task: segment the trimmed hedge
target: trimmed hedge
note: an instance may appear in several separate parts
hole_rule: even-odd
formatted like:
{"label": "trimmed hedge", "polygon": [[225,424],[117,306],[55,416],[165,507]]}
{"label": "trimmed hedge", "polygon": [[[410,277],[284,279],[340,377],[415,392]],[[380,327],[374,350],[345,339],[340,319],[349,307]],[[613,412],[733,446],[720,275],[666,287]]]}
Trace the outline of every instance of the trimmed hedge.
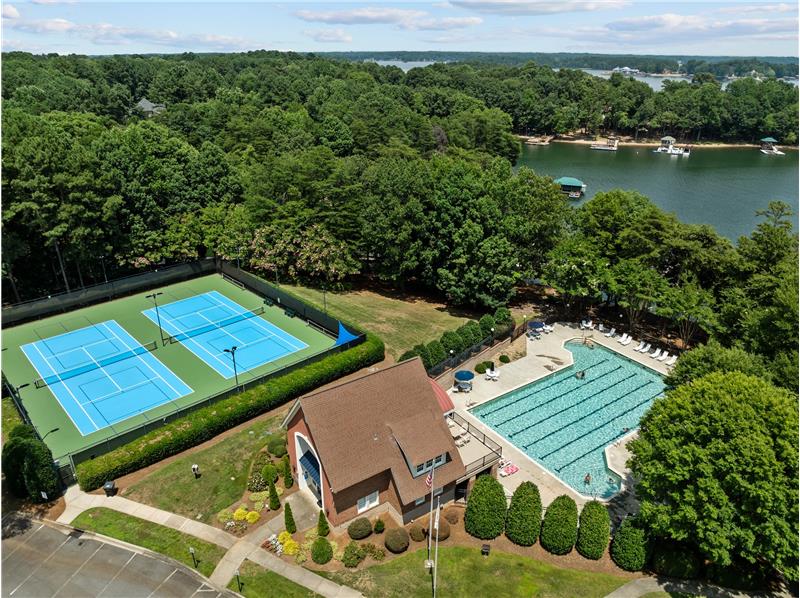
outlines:
{"label": "trimmed hedge", "polygon": [[479,323],[480,328],[482,333],[484,337],[490,336],[492,333],[492,328],[496,328],[496,323],[494,317],[488,314],[480,318]]}
{"label": "trimmed hedge", "polygon": [[318,537],[312,544],[311,552],[312,560],[318,564],[323,565],[329,562],[333,556],[333,550],[329,541],[323,537]]}
{"label": "trimmed hedge", "polygon": [[372,525],[367,517],[362,517],[353,521],[347,528],[348,534],[352,540],[360,540],[369,536],[372,532]]}
{"label": "trimmed hedge", "polygon": [[432,365],[437,365],[446,359],[448,355],[445,350],[440,341],[436,340],[428,343],[427,347],[430,357]]}
{"label": "trimmed hedge", "polygon": [[262,468],[261,473],[262,478],[268,483],[271,482],[275,483],[278,479],[278,471],[274,464],[268,463]]}
{"label": "trimmed hedge", "polygon": [[566,495],[560,495],[547,507],[544,517],[541,530],[541,546],[553,554],[560,555],[569,553],[574,546],[577,539],[578,517],[577,506],[574,500]]}
{"label": "trimmed hedge", "polygon": [[627,571],[639,571],[643,569],[647,560],[648,545],[646,536],[644,531],[636,526],[632,520],[626,519],[617,530],[613,538],[610,553],[613,560],[619,567]]}
{"label": "trimmed hedge", "polygon": [[391,552],[397,554],[401,553],[408,549],[409,543],[409,536],[405,529],[401,528],[392,528],[386,532],[384,543],[386,548]]}
{"label": "trimmed hedge", "polygon": [[445,331],[440,338],[440,342],[448,358],[451,350],[456,354],[460,353],[463,349],[463,341],[459,334],[454,331]]}
{"label": "trimmed hedge", "polygon": [[576,549],[582,556],[594,560],[600,559],[608,546],[610,535],[610,518],[607,508],[597,501],[591,501],[585,505],[580,515],[578,534]]}
{"label": "trimmed hedge", "polygon": [[469,495],[465,515],[465,529],[470,535],[482,539],[493,539],[503,533],[506,519],[506,499],[502,485],[494,478],[485,474],[477,479]]}
{"label": "trimmed hedge", "polygon": [[505,535],[514,543],[523,546],[529,546],[534,545],[540,533],[542,512],[542,505],[539,491],[536,485],[531,482],[523,482],[514,491],[507,514]]}
{"label": "trimmed hedge", "polygon": [[422,344],[419,344],[414,346],[412,350],[421,358],[424,366],[428,370],[431,366],[431,358],[427,346]]}
{"label": "trimmed hedge", "polygon": [[61,495],[61,483],[53,464],[53,456],[50,450],[38,437],[30,426],[24,425],[18,425],[12,429],[2,450],[2,470],[5,477],[5,483],[12,494],[20,498],[27,498],[36,504],[46,501],[40,494],[44,491],[50,501]]}
{"label": "trimmed hedge", "polygon": [[208,440],[233,427],[287,402],[315,388],[380,361],[384,358],[384,343],[377,337],[368,333],[365,342],[343,352],[331,355],[320,361],[311,363],[289,373],[270,379],[256,387],[198,409],[172,422],[145,434],[135,440],[97,458],[81,463],[77,466],[77,477],[81,490],[90,491],[101,487],[105,481],[115,479],[164,459]]}

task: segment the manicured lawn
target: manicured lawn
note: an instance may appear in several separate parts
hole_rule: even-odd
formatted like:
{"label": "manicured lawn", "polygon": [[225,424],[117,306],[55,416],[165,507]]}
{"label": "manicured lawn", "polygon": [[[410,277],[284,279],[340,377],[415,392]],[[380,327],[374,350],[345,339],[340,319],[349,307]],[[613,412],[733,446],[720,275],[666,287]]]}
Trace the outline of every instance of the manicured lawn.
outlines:
{"label": "manicured lawn", "polygon": [[0,410],[2,413],[1,432],[4,441],[8,434],[15,426],[22,424],[22,420],[11,398],[9,397],[2,398],[2,406]]}
{"label": "manicured lawn", "polygon": [[[387,353],[396,359],[404,352],[419,343],[426,343],[440,338],[443,332],[457,328],[469,319],[466,314],[448,309],[444,304],[414,296],[392,295],[365,290],[344,292],[327,292],[327,308],[331,315],[351,322],[379,335],[385,343]],[[312,304],[321,308],[323,304],[323,295],[321,290],[294,285],[286,285],[287,289]]]}
{"label": "manicured lawn", "polygon": [[155,524],[145,520],[104,508],[93,508],[80,514],[71,524],[76,528],[97,533],[140,546],[167,556],[193,567],[193,561],[188,547],[193,547],[198,561],[198,570],[208,577],[226,552],[224,548],[161,525]]}
{"label": "manicured lawn", "polygon": [[[488,557],[482,557],[477,549],[458,547],[439,548],[439,566],[437,594],[442,596],[471,598],[497,596],[527,598],[535,597],[572,598],[576,596],[601,598],[630,580],[614,576],[560,568],[528,558],[502,553],[493,553]],[[428,551],[422,549],[383,564],[350,572],[325,573],[325,576],[338,583],[354,587],[368,597],[385,598],[399,596],[424,598],[431,595],[431,579],[423,564]]]}
{"label": "manicured lawn", "polygon": [[651,592],[641,596],[640,598],[702,598],[702,597],[692,594],[681,592]]}
{"label": "manicured lawn", "polygon": [[241,592],[237,586],[237,581],[235,577],[229,583],[228,588],[237,592],[248,598],[262,598],[268,596],[278,596],[282,598],[317,598],[318,594],[248,560],[245,560],[239,568],[242,585]]}
{"label": "manicured lawn", "polygon": [[[188,455],[157,469],[123,492],[124,496],[189,518],[207,523],[213,522],[217,513],[242,497],[246,489],[249,466],[257,451],[265,445],[269,434],[278,430],[281,418],[275,417],[260,422],[202,451]],[[195,480],[190,467],[195,463],[200,466],[201,477]]]}

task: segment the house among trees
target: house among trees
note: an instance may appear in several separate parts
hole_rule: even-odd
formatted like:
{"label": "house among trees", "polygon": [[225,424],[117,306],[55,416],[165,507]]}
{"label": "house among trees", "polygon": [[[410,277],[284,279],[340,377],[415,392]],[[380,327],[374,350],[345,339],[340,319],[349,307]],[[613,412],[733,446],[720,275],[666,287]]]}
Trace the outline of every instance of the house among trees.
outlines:
{"label": "house among trees", "polygon": [[434,496],[443,503],[465,496],[469,483],[478,474],[491,470],[500,458],[499,447],[489,447],[477,437],[459,447],[453,438],[469,431],[444,415],[453,411],[452,402],[446,392],[428,377],[420,358],[414,358],[348,382],[301,397],[296,401],[284,421],[291,464],[301,491],[309,491],[335,526],[361,515],[371,516],[377,507],[405,523],[426,514],[430,507],[431,488],[428,484],[428,477],[435,465],[432,484]]}
{"label": "house among trees", "polygon": [[146,98],[141,98],[134,108],[139,111],[145,115],[145,117],[149,118],[155,115],[162,113],[166,108],[164,104],[156,104],[151,102]]}

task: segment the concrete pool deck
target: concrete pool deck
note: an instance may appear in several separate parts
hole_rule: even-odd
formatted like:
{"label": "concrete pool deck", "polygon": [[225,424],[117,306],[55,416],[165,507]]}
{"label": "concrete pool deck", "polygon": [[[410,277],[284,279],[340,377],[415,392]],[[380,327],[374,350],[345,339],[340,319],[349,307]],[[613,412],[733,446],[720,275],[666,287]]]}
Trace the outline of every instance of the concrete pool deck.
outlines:
{"label": "concrete pool deck", "polygon": [[[510,460],[521,469],[511,476],[498,478],[509,496],[522,481],[533,481],[540,490],[543,505],[547,505],[559,495],[567,494],[581,506],[593,498],[582,495],[536,462],[469,412],[471,408],[494,399],[515,389],[562,370],[573,364],[572,353],[564,347],[566,341],[586,338],[662,375],[666,375],[668,369],[664,364],[634,351],[638,341],[625,346],[597,331],[582,331],[577,324],[557,323],[551,333],[542,335],[540,339],[527,339],[527,355],[511,363],[499,366],[500,376],[498,381],[489,381],[480,376],[476,376],[471,393],[458,393],[448,390],[457,412],[489,437],[502,446],[504,459]],[[619,442],[606,447],[605,452],[608,466],[624,479],[624,490],[606,501],[619,509],[621,515],[638,509],[635,498],[629,490],[631,486],[630,476],[625,464],[630,455],[625,444],[636,435],[634,431]]]}

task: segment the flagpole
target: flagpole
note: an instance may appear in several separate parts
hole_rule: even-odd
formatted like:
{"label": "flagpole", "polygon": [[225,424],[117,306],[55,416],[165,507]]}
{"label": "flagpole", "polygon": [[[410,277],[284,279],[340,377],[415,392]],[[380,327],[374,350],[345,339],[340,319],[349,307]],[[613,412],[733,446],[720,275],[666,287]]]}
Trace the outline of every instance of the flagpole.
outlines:
{"label": "flagpole", "polygon": [[433,598],[436,598],[437,583],[438,571],[438,556],[439,534],[439,521],[440,515],[439,504],[440,500],[437,496],[437,506],[435,523],[436,535],[435,554],[433,572],[434,572],[433,585]]}
{"label": "flagpole", "polygon": [[435,478],[436,459],[434,459],[433,467],[431,471],[431,486],[430,484],[431,492],[430,505],[428,542],[428,559],[430,559],[431,547],[431,533],[433,525],[433,495],[435,486],[434,482]]}

